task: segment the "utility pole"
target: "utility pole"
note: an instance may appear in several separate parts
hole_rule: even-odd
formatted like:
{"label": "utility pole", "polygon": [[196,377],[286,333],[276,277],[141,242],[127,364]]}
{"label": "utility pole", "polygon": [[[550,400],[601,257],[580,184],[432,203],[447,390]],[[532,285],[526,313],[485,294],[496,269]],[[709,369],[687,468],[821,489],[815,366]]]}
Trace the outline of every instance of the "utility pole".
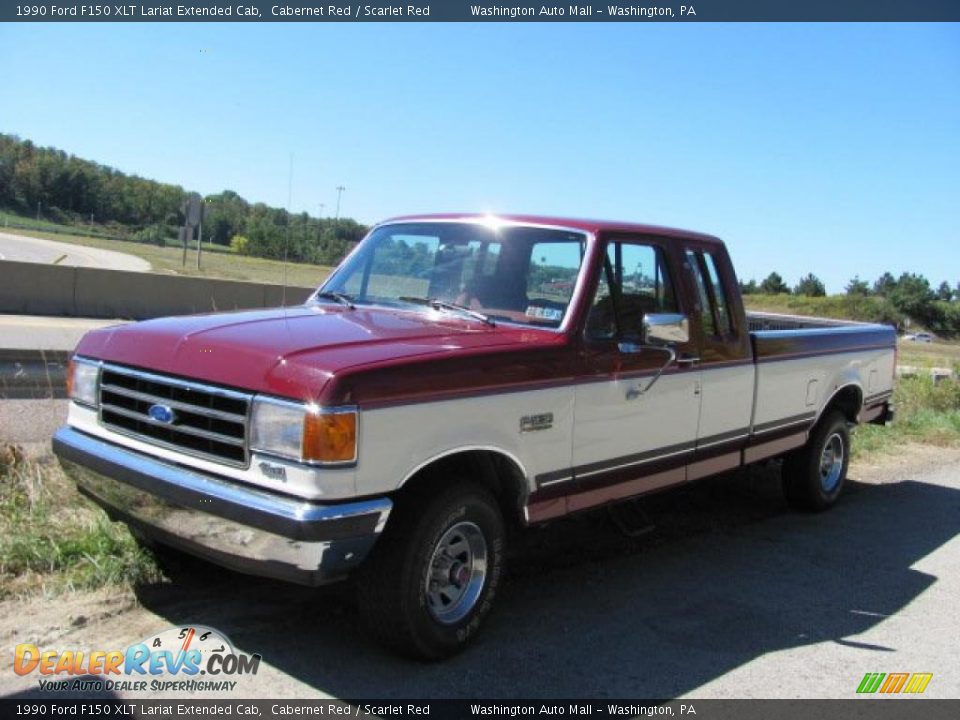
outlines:
{"label": "utility pole", "polygon": [[204,200],[200,199],[200,210],[198,215],[199,219],[198,227],[199,231],[198,233],[197,254],[197,269],[201,270],[201,256],[203,232],[203,219],[206,213],[206,206]]}
{"label": "utility pole", "polygon": [[339,219],[340,206],[342,193],[345,189],[344,185],[339,185],[336,187],[337,193],[337,198],[335,219],[335,223],[338,223]]}

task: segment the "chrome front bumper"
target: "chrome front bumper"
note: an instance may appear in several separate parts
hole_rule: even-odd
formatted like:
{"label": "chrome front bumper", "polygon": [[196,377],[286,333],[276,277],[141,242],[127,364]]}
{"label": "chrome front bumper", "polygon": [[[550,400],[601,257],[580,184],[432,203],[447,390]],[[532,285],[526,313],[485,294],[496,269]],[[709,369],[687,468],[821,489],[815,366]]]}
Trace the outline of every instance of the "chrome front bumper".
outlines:
{"label": "chrome front bumper", "polygon": [[53,449],[64,468],[82,492],[104,507],[112,518],[124,521],[148,537],[238,571],[310,585],[319,585],[343,578],[365,558],[383,529],[393,504],[386,498],[336,504],[320,504],[257,489],[191,470],[117,446],[68,427],[59,428],[53,439]]}

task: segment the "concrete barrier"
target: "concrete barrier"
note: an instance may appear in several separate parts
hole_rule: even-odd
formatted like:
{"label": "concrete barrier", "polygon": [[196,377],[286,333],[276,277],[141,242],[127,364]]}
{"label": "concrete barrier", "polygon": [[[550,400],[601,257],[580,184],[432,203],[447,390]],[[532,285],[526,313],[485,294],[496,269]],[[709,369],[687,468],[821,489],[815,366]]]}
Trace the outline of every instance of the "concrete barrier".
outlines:
{"label": "concrete barrier", "polygon": [[922,368],[913,366],[902,365],[898,365],[896,369],[896,373],[898,377],[914,377],[922,375],[929,375],[932,379],[935,385],[943,381],[952,380],[957,379],[956,373],[951,368],[933,367],[926,367]]}
{"label": "concrete barrier", "polygon": [[66,397],[66,369],[69,353],[64,351],[20,350],[0,349],[0,400],[9,399],[25,399],[62,398]]}
{"label": "concrete barrier", "polygon": [[[280,306],[284,292],[282,285],[92,268],[68,267],[0,260],[0,313],[129,319],[138,320],[171,315]],[[286,287],[286,305],[295,305],[303,302],[315,288]]]}

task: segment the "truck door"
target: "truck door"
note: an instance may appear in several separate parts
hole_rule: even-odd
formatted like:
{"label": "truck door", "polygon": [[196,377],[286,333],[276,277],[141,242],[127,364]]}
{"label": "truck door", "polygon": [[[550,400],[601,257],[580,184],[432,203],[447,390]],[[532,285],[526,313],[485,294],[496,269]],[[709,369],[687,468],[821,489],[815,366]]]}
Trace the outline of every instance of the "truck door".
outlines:
{"label": "truck door", "polygon": [[604,250],[604,265],[587,319],[581,361],[581,381],[576,385],[573,456],[576,493],[567,497],[570,512],[684,481],[686,464],[694,455],[700,400],[697,390],[699,371],[689,359],[696,351],[693,341],[673,344],[674,361],[669,350],[645,344],[642,329],[645,314],[685,313],[677,281],[681,271],[679,257],[671,258],[666,241],[655,237],[608,237]]}
{"label": "truck door", "polygon": [[753,404],[755,367],[751,358],[748,333],[738,292],[734,290],[735,280],[725,251],[716,244],[688,242],[684,244],[684,275],[689,288],[688,294],[697,301],[690,320],[700,348],[701,400],[695,456],[688,469],[688,479],[692,480],[736,467],[740,464],[740,452],[748,436]]}

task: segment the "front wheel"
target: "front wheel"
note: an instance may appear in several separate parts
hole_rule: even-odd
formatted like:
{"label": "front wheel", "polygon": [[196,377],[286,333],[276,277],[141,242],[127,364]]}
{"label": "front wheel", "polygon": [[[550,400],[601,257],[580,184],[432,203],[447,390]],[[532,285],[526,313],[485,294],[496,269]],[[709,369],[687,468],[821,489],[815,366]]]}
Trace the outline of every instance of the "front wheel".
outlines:
{"label": "front wheel", "polygon": [[419,659],[437,660],[459,652],[473,639],[491,608],[502,575],[505,534],[503,519],[496,502],[484,488],[467,483],[457,483],[433,495],[409,496],[398,502],[385,530],[363,568],[359,580],[359,603],[362,617],[374,638],[394,651]]}
{"label": "front wheel", "polygon": [[843,489],[849,462],[850,438],[846,417],[838,411],[832,411],[818,423],[806,445],[786,457],[783,466],[783,482],[785,496],[789,505],[796,509],[813,512],[823,511],[835,504]]}

